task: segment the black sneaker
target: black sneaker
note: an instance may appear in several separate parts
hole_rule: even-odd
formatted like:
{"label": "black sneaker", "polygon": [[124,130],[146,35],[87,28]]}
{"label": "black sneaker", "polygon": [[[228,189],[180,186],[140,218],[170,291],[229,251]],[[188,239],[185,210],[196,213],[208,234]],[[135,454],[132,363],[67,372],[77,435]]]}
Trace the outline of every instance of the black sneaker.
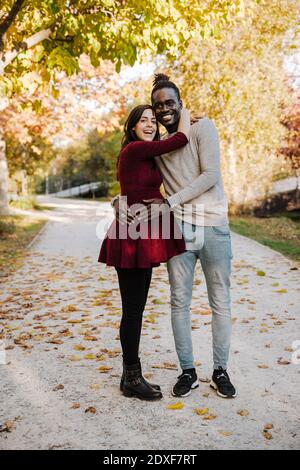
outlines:
{"label": "black sneaker", "polygon": [[221,397],[226,398],[235,398],[236,396],[236,391],[230,380],[228,373],[223,369],[220,366],[217,370],[215,369],[213,373],[212,379],[210,385],[210,387],[216,390],[218,395]]}
{"label": "black sneaker", "polygon": [[193,389],[197,388],[199,385],[196,372],[194,368],[192,369],[185,369],[179,377],[178,375],[178,380],[176,384],[174,386],[172,390],[172,394],[173,396],[182,397],[186,397],[190,395],[192,390]]}

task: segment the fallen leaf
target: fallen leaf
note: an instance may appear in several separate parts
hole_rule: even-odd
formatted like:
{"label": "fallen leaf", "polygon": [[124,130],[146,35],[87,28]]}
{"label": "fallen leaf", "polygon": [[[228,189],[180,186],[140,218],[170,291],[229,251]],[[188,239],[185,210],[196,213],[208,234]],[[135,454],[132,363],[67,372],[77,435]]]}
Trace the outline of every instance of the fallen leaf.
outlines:
{"label": "fallen leaf", "polygon": [[265,439],[270,440],[274,439],[273,438],[272,434],[267,431],[268,430],[264,430],[262,433]]}
{"label": "fallen leaf", "polygon": [[281,365],[287,365],[291,364],[291,362],[287,360],[282,359],[284,358],[279,358],[277,361],[278,364]]}
{"label": "fallen leaf", "polygon": [[71,304],[67,306],[66,310],[63,311],[65,311],[72,312],[77,310],[77,308],[73,305]]}
{"label": "fallen leaf", "polygon": [[195,411],[194,412],[197,414],[202,416],[203,415],[207,414],[209,412],[209,408],[197,408],[193,410]]}
{"label": "fallen leaf", "polygon": [[0,425],[0,432],[11,432],[13,430],[14,426],[14,422],[10,420],[6,421],[3,425]]}
{"label": "fallen leaf", "polygon": [[165,362],[161,365],[153,365],[152,368],[163,369],[177,370],[177,365],[173,363]]}
{"label": "fallen leaf", "polygon": [[146,379],[151,379],[153,377],[153,373],[145,373],[143,374]]}
{"label": "fallen leaf", "polygon": [[69,357],[70,362],[71,361],[75,361],[73,362],[77,361],[80,361],[81,359],[81,357],[79,356],[73,355]]}
{"label": "fallen leaf", "polygon": [[56,339],[52,339],[52,340],[47,341],[47,343],[56,344],[63,344],[63,341],[61,340]]}
{"label": "fallen leaf", "polygon": [[58,385],[52,389],[54,390],[52,391],[56,391],[61,390],[65,388],[63,384],[60,384]]}
{"label": "fallen leaf", "polygon": [[80,408],[81,404],[80,406],[80,403],[74,403],[71,407],[71,409],[76,409]]}
{"label": "fallen leaf", "polygon": [[96,358],[95,354],[91,353],[87,354],[83,357],[88,360],[96,359]]}
{"label": "fallen leaf", "polygon": [[87,412],[95,414],[97,410],[96,409],[95,407],[88,407],[85,411],[85,413],[89,413]]}
{"label": "fallen leaf", "polygon": [[111,370],[112,370],[112,367],[106,366],[100,366],[97,370],[101,372],[102,373],[106,373]]}
{"label": "fallen leaf", "polygon": [[90,389],[95,390],[96,390],[100,389],[100,385],[98,384],[90,384]]}
{"label": "fallen leaf", "polygon": [[255,273],[259,276],[265,276],[266,273],[264,271],[260,270],[259,270]]}
{"label": "fallen leaf", "polygon": [[172,404],[167,406],[167,409],[178,410],[176,409],[181,409],[185,406],[184,405],[182,402],[178,402],[174,404]]}
{"label": "fallen leaf", "polygon": [[249,411],[245,409],[241,409],[237,411],[237,415],[238,414],[241,416],[247,416],[249,415]]}
{"label": "fallen leaf", "polygon": [[205,383],[210,383],[211,381],[211,379],[206,377],[200,377],[199,380],[200,382]]}
{"label": "fallen leaf", "polygon": [[219,431],[220,434],[226,437],[229,436],[233,435],[232,434],[232,432],[223,431]]}
{"label": "fallen leaf", "polygon": [[212,420],[216,419],[217,416],[215,415],[206,415],[201,419],[206,420]]}
{"label": "fallen leaf", "polygon": [[97,337],[96,337],[92,335],[85,335],[83,339],[87,341],[97,341]]}
{"label": "fallen leaf", "polygon": [[271,423],[269,423],[264,426],[264,430],[269,430],[274,428],[274,425]]}

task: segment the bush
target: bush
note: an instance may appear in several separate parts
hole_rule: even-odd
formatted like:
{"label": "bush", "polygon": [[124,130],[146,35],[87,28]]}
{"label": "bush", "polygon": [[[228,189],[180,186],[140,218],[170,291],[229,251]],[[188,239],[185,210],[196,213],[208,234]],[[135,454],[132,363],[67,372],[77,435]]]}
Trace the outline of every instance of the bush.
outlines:
{"label": "bush", "polygon": [[5,222],[4,220],[0,220],[0,237],[4,237],[5,236],[13,233],[16,231],[16,227],[13,221],[9,222]]}
{"label": "bush", "polygon": [[111,197],[113,197],[120,193],[120,185],[118,181],[116,181],[114,182],[109,184],[108,196]]}

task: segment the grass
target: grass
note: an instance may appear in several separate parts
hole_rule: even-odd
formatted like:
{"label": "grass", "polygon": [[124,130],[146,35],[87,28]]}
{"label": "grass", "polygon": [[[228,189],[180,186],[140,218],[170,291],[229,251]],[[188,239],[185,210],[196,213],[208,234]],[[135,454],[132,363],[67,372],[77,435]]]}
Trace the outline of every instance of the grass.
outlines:
{"label": "grass", "polygon": [[296,211],[289,213],[279,213],[267,218],[260,218],[252,216],[230,216],[230,226],[233,231],[253,239],[281,253],[294,261],[300,262],[300,211]]}
{"label": "grass", "polygon": [[46,220],[35,217],[31,217],[20,215],[14,215],[10,216],[0,216],[0,278],[6,276],[13,271],[21,266],[27,246],[37,233],[39,232],[46,222]]}
{"label": "grass", "polygon": [[38,204],[35,196],[33,195],[29,195],[25,196],[22,196],[18,197],[18,199],[10,201],[9,205],[12,207],[24,210],[38,210],[40,211],[45,210],[49,210],[53,209],[51,206],[41,205]]}

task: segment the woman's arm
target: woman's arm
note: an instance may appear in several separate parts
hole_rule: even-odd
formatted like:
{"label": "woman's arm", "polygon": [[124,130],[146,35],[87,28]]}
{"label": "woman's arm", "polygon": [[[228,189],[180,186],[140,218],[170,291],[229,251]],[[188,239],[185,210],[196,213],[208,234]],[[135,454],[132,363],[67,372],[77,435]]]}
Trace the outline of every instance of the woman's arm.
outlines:
{"label": "woman's arm", "polygon": [[186,109],[182,109],[179,123],[178,130],[175,135],[164,140],[158,141],[138,141],[132,142],[126,146],[124,150],[130,158],[133,157],[142,160],[156,157],[166,153],[168,153],[178,149],[182,147],[188,143],[189,134],[190,130],[190,114]]}
{"label": "woman's arm", "polygon": [[177,132],[181,132],[185,134],[187,138],[188,140],[189,138],[190,131],[191,125],[191,120],[190,113],[186,108],[182,108],[178,127]]}

